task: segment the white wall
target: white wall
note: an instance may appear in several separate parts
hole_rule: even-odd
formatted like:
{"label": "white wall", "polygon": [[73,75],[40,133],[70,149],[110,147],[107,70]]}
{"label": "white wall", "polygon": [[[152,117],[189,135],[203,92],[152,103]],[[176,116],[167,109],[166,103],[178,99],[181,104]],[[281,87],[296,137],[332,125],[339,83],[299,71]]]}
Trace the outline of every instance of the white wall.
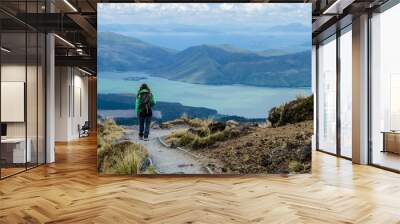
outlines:
{"label": "white wall", "polygon": [[[25,82],[26,68],[24,63],[24,65],[12,64],[1,65],[1,81],[12,81]],[[7,136],[10,137],[25,137],[25,122],[11,122],[7,123]],[[7,110],[7,108],[1,108],[1,110]]]}
{"label": "white wall", "polygon": [[[74,100],[74,108],[72,108],[72,112],[73,118],[71,121],[72,131],[71,129],[72,136],[79,137],[79,134],[77,126],[80,125],[82,126],[85,122],[86,121],[88,121],[88,77],[86,76],[81,76],[82,72],[81,74],[80,72],[78,76],[75,72],[74,78],[74,96],[72,96]],[[77,70],[74,71],[76,72]]]}
{"label": "white wall", "polygon": [[[32,162],[36,162],[37,158],[39,163],[44,163],[45,144],[44,137],[45,133],[44,128],[45,124],[44,115],[44,94],[45,90],[43,89],[44,83],[43,79],[44,75],[41,71],[41,67],[31,66],[32,65],[25,66],[25,64],[4,64],[1,66],[2,82],[24,82],[26,85],[26,107],[24,102],[22,102],[23,106],[17,110],[24,116],[25,112],[27,117],[20,122],[5,122],[7,125],[7,137],[12,138],[24,138],[25,134],[29,140],[28,142],[32,153]],[[13,110],[13,108],[7,107],[2,107],[1,109],[3,113],[17,113],[12,111],[6,111],[9,110]],[[20,93],[18,94],[24,94],[24,89],[22,89]],[[2,98],[8,98],[7,95],[2,95]]]}
{"label": "white wall", "polygon": [[55,86],[56,84],[55,99],[55,141],[70,141],[79,138],[78,125],[83,125],[85,121],[88,121],[88,77],[86,76],[76,68],[68,67],[56,67],[56,79]]}
{"label": "white wall", "polygon": [[70,81],[69,68],[65,67],[56,67],[55,70],[55,114],[54,112],[55,118],[55,141],[67,141],[69,137],[68,138],[69,128],[68,120],[69,114],[69,103],[68,105],[69,97],[69,89]]}

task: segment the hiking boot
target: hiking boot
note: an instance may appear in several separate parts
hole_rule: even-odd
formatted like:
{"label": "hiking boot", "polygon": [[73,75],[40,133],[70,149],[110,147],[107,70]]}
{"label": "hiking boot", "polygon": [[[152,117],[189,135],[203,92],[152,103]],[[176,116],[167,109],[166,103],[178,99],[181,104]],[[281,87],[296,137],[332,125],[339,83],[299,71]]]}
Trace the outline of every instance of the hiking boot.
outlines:
{"label": "hiking boot", "polygon": [[144,141],[149,141],[149,138],[148,137],[144,137]]}

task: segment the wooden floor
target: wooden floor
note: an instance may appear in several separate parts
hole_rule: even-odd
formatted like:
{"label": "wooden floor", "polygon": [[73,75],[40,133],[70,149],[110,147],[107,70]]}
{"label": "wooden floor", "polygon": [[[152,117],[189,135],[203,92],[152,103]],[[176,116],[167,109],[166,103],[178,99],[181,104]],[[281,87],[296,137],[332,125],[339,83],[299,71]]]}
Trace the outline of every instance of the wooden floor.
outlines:
{"label": "wooden floor", "polygon": [[0,223],[173,223],[340,223],[400,223],[400,175],[372,167],[353,165],[348,161],[318,152],[313,153],[313,174],[308,175],[255,177],[172,177],[155,178],[143,177],[138,178],[128,177],[99,177],[96,172],[96,147],[95,138],[91,137],[81,141],[68,144],[57,144],[56,164],[40,167],[7,179],[0,181]]}
{"label": "wooden floor", "polygon": [[386,167],[397,170],[400,170],[400,154],[397,154],[389,152],[383,152],[376,150],[375,149],[373,156],[373,160],[374,164],[380,165]]}
{"label": "wooden floor", "polygon": [[1,174],[2,176],[0,177],[5,177],[10,176],[17,173],[22,172],[26,170],[24,166],[23,168],[1,168]]}

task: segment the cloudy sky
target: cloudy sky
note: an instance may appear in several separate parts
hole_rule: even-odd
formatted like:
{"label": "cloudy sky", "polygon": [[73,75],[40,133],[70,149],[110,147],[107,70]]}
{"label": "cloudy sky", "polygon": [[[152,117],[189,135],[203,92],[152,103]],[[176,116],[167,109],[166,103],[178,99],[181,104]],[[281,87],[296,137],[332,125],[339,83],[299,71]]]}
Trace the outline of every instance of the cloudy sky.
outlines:
{"label": "cloudy sky", "polygon": [[199,44],[232,44],[247,48],[278,48],[291,44],[299,45],[311,42],[311,4],[287,3],[274,4],[270,3],[184,3],[98,3],[98,21],[99,31],[111,31],[135,37],[151,43],[165,46],[170,48],[183,49],[189,46]]}

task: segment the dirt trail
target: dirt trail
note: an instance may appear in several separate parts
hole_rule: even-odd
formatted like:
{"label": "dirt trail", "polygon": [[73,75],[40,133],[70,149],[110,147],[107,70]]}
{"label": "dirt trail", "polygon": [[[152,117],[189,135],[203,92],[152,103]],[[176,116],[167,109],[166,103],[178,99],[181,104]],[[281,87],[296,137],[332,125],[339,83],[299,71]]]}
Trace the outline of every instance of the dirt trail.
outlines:
{"label": "dirt trail", "polygon": [[159,142],[158,138],[167,135],[177,129],[152,129],[149,137],[149,141],[139,140],[138,135],[138,126],[131,126],[126,136],[130,140],[137,142],[145,146],[148,150],[151,158],[158,172],[162,174],[206,174],[207,172],[203,165],[192,156],[178,149],[168,148],[164,146]]}

